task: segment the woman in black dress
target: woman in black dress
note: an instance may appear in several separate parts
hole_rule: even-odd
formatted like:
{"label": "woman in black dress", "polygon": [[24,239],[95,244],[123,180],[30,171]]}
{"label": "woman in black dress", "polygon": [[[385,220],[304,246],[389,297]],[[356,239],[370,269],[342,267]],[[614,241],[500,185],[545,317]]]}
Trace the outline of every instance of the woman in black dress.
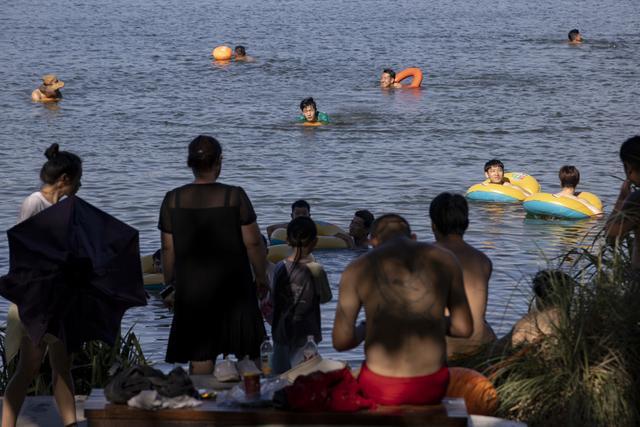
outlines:
{"label": "woman in black dress", "polygon": [[242,188],[216,182],[221,170],[221,146],[215,138],[200,135],[189,144],[188,166],[193,170],[194,182],[169,191],[163,200],[158,227],[161,231],[163,272],[166,283],[175,283],[174,315],[170,333],[166,357],[167,362],[191,363],[191,372],[195,374],[211,374],[218,354],[234,354],[239,358],[248,355],[253,358],[259,357],[259,347],[266,334],[256,295],[267,291],[265,250],[252,204]]}

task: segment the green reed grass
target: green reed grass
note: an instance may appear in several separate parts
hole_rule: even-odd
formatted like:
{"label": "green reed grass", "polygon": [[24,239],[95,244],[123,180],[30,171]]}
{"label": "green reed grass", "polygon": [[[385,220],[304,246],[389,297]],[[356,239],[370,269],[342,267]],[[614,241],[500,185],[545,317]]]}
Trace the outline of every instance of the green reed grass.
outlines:
{"label": "green reed grass", "polygon": [[[72,363],[72,374],[76,394],[89,394],[92,388],[103,388],[109,380],[109,371],[112,366],[119,365],[125,368],[135,364],[148,364],[138,339],[131,327],[125,334],[118,337],[112,348],[101,341],[92,341],[84,344],[81,350],[71,355]],[[28,395],[52,395],[52,387],[51,370],[46,356],[38,374],[28,391]],[[16,369],[17,357],[10,364],[6,361],[4,340],[5,336],[5,329],[0,327],[0,360],[2,364],[0,368],[0,394],[3,394],[7,384]]]}
{"label": "green reed grass", "polygon": [[640,425],[640,306],[640,276],[631,272],[631,239],[626,239],[613,247],[604,245],[600,235],[590,247],[570,251],[559,258],[559,267],[569,272],[576,281],[575,289],[556,293],[552,296],[554,305],[560,312],[560,321],[553,329],[553,333],[533,343],[511,348],[509,335],[496,344],[488,345],[475,355],[456,364],[475,368],[489,376],[496,386],[500,401],[499,416],[521,420],[533,426],[553,425],[576,426]]}

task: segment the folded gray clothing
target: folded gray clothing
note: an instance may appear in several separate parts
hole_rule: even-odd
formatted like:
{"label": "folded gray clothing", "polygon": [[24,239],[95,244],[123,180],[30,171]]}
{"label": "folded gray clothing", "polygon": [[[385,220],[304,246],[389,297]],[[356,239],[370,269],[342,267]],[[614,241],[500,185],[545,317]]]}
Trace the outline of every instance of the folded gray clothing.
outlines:
{"label": "folded gray clothing", "polygon": [[185,395],[190,397],[199,398],[199,395],[187,373],[180,367],[175,368],[167,375],[163,374],[160,370],[152,368],[148,366],[135,365],[116,374],[105,387],[105,396],[109,402],[119,404],[126,404],[128,400],[137,395],[144,390],[156,390],[159,395],[170,398]]}

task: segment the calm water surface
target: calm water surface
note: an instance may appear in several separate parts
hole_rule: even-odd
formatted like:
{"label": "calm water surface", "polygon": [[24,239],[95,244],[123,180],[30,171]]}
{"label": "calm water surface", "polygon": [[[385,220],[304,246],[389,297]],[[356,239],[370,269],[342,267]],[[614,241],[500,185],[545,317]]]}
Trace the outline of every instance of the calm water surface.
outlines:
{"label": "calm water surface", "polygon": [[[483,162],[497,156],[511,169],[536,176],[546,192],[556,189],[558,167],[574,163],[582,173],[580,188],[599,194],[610,211],[623,173],[616,153],[622,140],[640,131],[640,5],[634,0],[612,2],[563,0],[459,2],[307,1],[122,1],[7,0],[0,5],[0,57],[5,95],[0,100],[0,178],[2,185],[0,228],[5,231],[15,223],[21,200],[39,187],[38,174],[46,147],[53,141],[83,157],[85,170],[80,196],[138,229],[144,254],[159,248],[158,211],[165,192],[192,179],[185,163],[187,142],[200,133],[212,134],[223,143],[224,159],[221,181],[243,186],[253,202],[262,227],[288,218],[290,202],[301,197],[311,202],[313,217],[347,226],[354,210],[367,207],[376,214],[394,211],[406,216],[421,240],[432,240],[427,209],[432,198],[442,191],[462,191],[483,178]],[[602,226],[602,220],[575,222],[525,220],[521,206],[473,204],[467,240],[488,253],[494,264],[488,311],[489,322],[502,335],[527,308],[529,276],[563,251],[580,245],[585,236]],[[126,326],[135,325],[148,357],[162,361],[171,318],[156,295],[152,295],[149,306],[129,311],[125,317]],[[383,67],[401,68],[419,65],[427,75],[421,91],[381,91],[376,84]],[[316,129],[302,128],[291,123],[301,99],[311,95],[332,118],[332,125]],[[50,106],[33,104],[28,97],[45,73],[56,73],[66,84],[62,103]],[[210,49],[221,44],[244,44],[257,61],[250,64],[211,64]],[[347,251],[318,252],[336,293],[341,270],[358,254]],[[329,343],[335,302],[324,308],[322,353],[350,360],[362,359],[362,349],[336,356]],[[565,44],[567,31],[576,26],[587,40],[581,47]],[[8,270],[8,249],[5,233],[0,235],[0,273]],[[7,302],[0,299],[0,321],[6,316]]]}

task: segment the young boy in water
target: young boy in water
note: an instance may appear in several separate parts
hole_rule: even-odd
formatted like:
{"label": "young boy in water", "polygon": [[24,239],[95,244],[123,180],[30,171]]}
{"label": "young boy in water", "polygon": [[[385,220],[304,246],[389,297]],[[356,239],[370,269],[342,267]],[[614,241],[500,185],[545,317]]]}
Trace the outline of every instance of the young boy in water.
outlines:
{"label": "young boy in water", "polygon": [[239,45],[234,48],[234,57],[235,61],[248,62],[254,62],[254,58],[246,54],[246,50],[244,46],[240,45]]}
{"label": "young boy in water", "polygon": [[640,184],[640,134],[626,140],[622,145],[620,151],[620,157],[625,171],[626,177],[621,187],[619,195],[612,212],[607,221],[606,230],[607,241],[612,244],[615,243],[624,236],[633,231],[634,235],[631,265],[634,270],[640,270],[640,192],[637,188]]}
{"label": "young boy in water", "polygon": [[300,104],[300,109],[303,113],[297,117],[297,121],[306,124],[329,124],[329,117],[326,113],[318,111],[315,101],[311,96],[302,100]]}
{"label": "young boy in water", "polygon": [[576,193],[576,188],[580,179],[580,175],[578,170],[575,166],[565,165],[559,171],[559,177],[561,185],[561,191],[555,194],[555,196],[561,196],[570,198],[579,202],[586,206],[593,214],[597,215],[602,213],[602,210],[594,206],[586,200],[578,197],[579,193]]}
{"label": "young boy in water", "polygon": [[504,177],[504,165],[499,159],[493,159],[485,163],[484,168],[486,178],[489,179],[489,183],[494,184],[508,186],[517,189],[522,192],[527,196],[531,195],[532,193],[521,187],[511,184],[508,178]]}
{"label": "young boy in water", "polygon": [[315,262],[311,254],[317,243],[317,232],[315,223],[309,217],[299,217],[292,220],[287,227],[287,239],[294,252],[276,265],[273,280],[273,322],[272,326],[274,345],[273,370],[276,375],[284,372],[304,361],[303,348],[307,341],[307,336],[313,335],[316,343],[322,340],[320,313],[320,305],[332,300],[332,294],[325,271],[321,265]]}

